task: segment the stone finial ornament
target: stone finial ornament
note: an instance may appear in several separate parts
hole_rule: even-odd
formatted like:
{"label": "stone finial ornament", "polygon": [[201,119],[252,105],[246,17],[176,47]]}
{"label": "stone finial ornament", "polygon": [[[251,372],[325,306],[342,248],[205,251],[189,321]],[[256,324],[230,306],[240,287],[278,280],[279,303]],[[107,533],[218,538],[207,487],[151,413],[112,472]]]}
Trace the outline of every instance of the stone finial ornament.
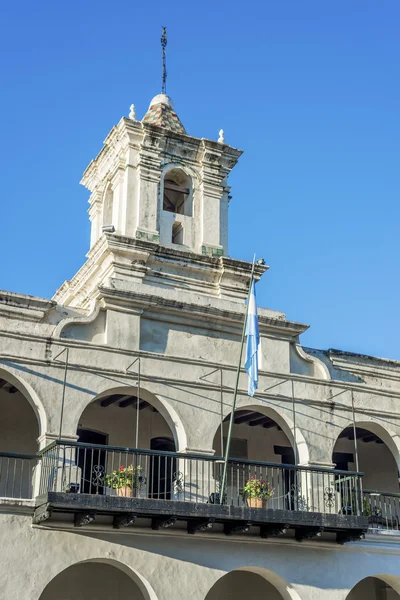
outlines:
{"label": "stone finial ornament", "polygon": [[130,109],[129,118],[133,120],[136,120],[136,115],[135,108],[134,104],[131,104]]}
{"label": "stone finial ornament", "polygon": [[219,131],[219,135],[218,142],[224,144],[225,142],[224,134],[224,130],[222,129]]}

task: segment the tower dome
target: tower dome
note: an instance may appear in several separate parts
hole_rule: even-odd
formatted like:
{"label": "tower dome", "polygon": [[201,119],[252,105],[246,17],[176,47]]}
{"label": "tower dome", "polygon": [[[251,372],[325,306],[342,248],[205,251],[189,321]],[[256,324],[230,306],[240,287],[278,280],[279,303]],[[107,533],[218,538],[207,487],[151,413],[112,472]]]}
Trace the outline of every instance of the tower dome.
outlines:
{"label": "tower dome", "polygon": [[143,124],[149,124],[154,125],[168,129],[173,132],[182,134],[186,134],[186,131],[175,111],[173,105],[171,98],[165,94],[162,93],[155,96],[151,101],[148,110],[142,120]]}

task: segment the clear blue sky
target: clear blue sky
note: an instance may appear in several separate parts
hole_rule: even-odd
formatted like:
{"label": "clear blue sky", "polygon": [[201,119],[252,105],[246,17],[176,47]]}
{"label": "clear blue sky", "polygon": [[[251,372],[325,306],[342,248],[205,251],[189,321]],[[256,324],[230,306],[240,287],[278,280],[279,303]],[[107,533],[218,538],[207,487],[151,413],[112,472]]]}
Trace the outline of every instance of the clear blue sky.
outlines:
{"label": "clear blue sky", "polygon": [[160,25],[168,26],[168,91],[189,134],[216,139],[222,126],[227,142],[246,151],[231,176],[233,198],[230,208],[230,255],[250,261],[254,251],[272,266],[258,286],[258,300],[261,305],[286,312],[288,318],[312,325],[301,343],[318,348],[336,348],[400,359],[399,253],[400,131],[400,0],[290,0],[243,3],[228,1],[179,2],[71,1],[66,3],[23,0],[3,5],[0,23],[1,88],[0,101],[1,137],[0,157],[2,222],[0,240],[1,264],[0,288],[49,298],[64,280],[72,277],[83,262],[89,244],[88,193],[78,182],[89,161],[96,156],[107,133],[134,102],[140,119],[152,97],[160,91]]}

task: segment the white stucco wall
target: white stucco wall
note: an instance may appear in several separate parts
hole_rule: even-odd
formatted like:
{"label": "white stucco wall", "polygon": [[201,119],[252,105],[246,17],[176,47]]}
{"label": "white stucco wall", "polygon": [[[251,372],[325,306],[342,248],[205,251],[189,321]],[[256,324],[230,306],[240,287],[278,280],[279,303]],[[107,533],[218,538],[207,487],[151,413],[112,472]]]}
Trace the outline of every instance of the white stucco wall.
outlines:
{"label": "white stucco wall", "polygon": [[201,533],[194,536],[152,532],[128,529],[121,533],[111,530],[100,532],[95,529],[60,531],[32,527],[30,516],[9,515],[2,513],[0,517],[0,547],[7,548],[7,552],[2,554],[2,598],[9,600],[39,600],[47,585],[68,567],[82,561],[95,560],[114,561],[135,571],[155,594],[146,597],[152,600],[174,600],[181,599],[204,600],[214,584],[224,575],[232,570],[245,568],[273,573],[285,582],[286,600],[346,600],[349,591],[364,578],[379,573],[398,575],[399,553],[395,546],[377,544],[340,546],[336,544],[304,542],[300,546],[297,542],[285,541],[251,540],[244,535],[228,539],[222,535],[209,538]]}

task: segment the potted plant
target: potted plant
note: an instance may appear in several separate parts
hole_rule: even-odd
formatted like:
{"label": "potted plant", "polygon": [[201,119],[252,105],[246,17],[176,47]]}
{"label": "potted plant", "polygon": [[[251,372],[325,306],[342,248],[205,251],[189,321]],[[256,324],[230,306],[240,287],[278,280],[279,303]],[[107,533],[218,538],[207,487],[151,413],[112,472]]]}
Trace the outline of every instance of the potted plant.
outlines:
{"label": "potted plant", "polygon": [[117,490],[117,495],[127,497],[136,497],[139,490],[143,483],[143,478],[141,475],[142,467],[130,465],[128,466],[121,465],[118,470],[113,470],[111,474],[106,474],[105,481],[106,486]]}
{"label": "potted plant", "polygon": [[244,486],[242,490],[242,496],[243,500],[246,500],[248,506],[252,508],[265,508],[267,504],[268,499],[272,497],[274,493],[274,490],[269,483],[261,479],[256,478],[254,474],[250,479],[246,481]]}

